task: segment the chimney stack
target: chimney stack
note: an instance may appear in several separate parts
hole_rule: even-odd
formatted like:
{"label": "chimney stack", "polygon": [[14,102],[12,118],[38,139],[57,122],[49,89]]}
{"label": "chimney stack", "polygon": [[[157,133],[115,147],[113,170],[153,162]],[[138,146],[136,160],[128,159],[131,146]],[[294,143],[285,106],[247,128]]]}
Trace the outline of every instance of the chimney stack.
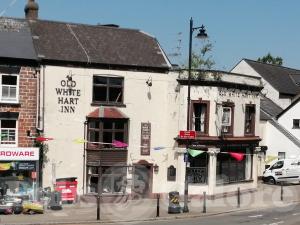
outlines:
{"label": "chimney stack", "polygon": [[39,7],[37,3],[36,4],[35,0],[28,0],[28,2],[25,7],[24,9],[25,13],[26,20],[27,19],[35,20],[38,19],[38,13]]}

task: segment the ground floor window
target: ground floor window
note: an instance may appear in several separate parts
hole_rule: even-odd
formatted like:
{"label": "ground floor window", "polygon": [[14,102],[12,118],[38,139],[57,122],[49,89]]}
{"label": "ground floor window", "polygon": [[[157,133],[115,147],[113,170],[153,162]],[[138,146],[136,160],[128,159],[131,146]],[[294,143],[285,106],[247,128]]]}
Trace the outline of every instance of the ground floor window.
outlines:
{"label": "ground floor window", "polygon": [[223,147],[220,152],[217,156],[216,181],[217,184],[223,184],[234,183],[253,179],[252,178],[252,172],[253,156],[251,152],[250,148],[227,147]]}
{"label": "ground floor window", "polygon": [[[101,189],[101,193],[104,194],[125,193],[126,188],[127,172],[127,167],[123,166],[102,166],[101,169],[100,181],[99,186]],[[98,171],[98,167],[88,167],[88,192],[91,192],[98,193],[98,178],[99,180]]]}
{"label": "ground floor window", "polygon": [[36,199],[35,198],[37,186],[36,179],[36,161],[0,161],[0,197],[4,197],[7,196],[20,198],[30,200]]}
{"label": "ground floor window", "polygon": [[205,184],[207,183],[208,159],[209,157],[207,153],[205,152],[195,157],[189,156],[190,167],[188,168],[187,169],[188,181],[189,183],[200,184]]}

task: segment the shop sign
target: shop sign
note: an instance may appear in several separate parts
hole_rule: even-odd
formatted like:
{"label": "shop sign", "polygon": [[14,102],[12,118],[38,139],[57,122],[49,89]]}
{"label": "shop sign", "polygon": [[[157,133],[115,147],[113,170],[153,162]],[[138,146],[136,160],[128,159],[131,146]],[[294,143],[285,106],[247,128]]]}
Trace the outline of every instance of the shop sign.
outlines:
{"label": "shop sign", "polygon": [[0,148],[0,161],[35,161],[39,160],[39,148]]}
{"label": "shop sign", "polygon": [[150,151],[151,135],[151,123],[147,122],[149,123],[141,123],[141,155],[150,155]]}
{"label": "shop sign", "polygon": [[21,162],[17,164],[18,170],[28,170],[30,171],[35,170],[35,163],[33,162]]}
{"label": "shop sign", "polygon": [[182,139],[195,139],[196,135],[196,131],[190,130],[181,130],[179,133],[179,138]]}

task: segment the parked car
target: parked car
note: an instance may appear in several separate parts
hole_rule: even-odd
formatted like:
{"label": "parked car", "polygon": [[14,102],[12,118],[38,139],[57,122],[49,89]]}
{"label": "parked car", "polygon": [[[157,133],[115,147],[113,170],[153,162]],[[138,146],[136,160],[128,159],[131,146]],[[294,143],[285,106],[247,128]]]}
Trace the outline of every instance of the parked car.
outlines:
{"label": "parked car", "polygon": [[272,165],[264,171],[263,176],[263,178],[262,178],[265,183],[276,184],[280,182],[286,182],[291,183],[296,182],[300,182],[300,159],[284,159],[276,161],[273,165]]}

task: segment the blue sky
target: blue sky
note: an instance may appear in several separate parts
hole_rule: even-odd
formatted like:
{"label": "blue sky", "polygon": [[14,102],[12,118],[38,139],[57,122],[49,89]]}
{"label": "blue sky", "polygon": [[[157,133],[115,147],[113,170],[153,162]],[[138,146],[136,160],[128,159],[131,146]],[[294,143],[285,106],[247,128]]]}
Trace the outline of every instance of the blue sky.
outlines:
{"label": "blue sky", "polygon": [[[189,25],[189,20],[193,16],[195,26],[204,24],[214,46],[212,56],[216,62],[215,69],[229,70],[243,58],[256,59],[270,52],[274,56],[279,56],[283,58],[285,66],[300,69],[300,15],[299,11],[300,1],[296,0],[247,0],[208,0],[204,1],[200,0],[36,0],[40,5],[39,18],[41,19],[92,24],[117,24],[125,28],[139,29],[156,37],[172,62],[181,64],[187,61]],[[24,6],[28,0],[0,0],[0,15],[11,17],[24,17]],[[194,50],[200,47],[202,43],[194,39]],[[176,57],[172,56],[179,46],[181,55]]]}

